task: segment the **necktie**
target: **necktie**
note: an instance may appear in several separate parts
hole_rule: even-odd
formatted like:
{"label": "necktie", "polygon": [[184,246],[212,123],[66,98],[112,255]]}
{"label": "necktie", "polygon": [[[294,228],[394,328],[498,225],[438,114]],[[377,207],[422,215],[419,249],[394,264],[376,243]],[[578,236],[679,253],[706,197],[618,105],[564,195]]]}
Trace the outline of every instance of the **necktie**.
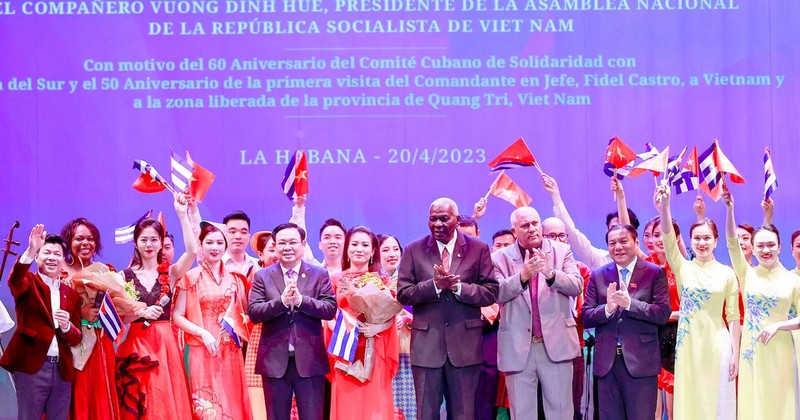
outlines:
{"label": "necktie", "polygon": [[[293,319],[289,320],[291,325],[289,337],[289,348],[290,352],[294,351],[295,347],[296,335],[294,325],[294,321]],[[291,283],[296,285],[295,279],[296,277],[296,272],[293,269],[287,270],[286,275],[287,280],[286,287],[289,287]],[[294,306],[292,305],[291,309],[294,310]]]}
{"label": "necktie", "polygon": [[442,266],[444,270],[445,271],[449,273],[450,265],[450,255],[448,249],[445,247],[442,252],[441,259],[442,257]]}
{"label": "necktie", "polygon": [[621,291],[624,287],[624,290],[627,290],[628,286],[628,274],[631,272],[626,268],[622,268],[620,271],[621,276],[620,280],[621,286]]}

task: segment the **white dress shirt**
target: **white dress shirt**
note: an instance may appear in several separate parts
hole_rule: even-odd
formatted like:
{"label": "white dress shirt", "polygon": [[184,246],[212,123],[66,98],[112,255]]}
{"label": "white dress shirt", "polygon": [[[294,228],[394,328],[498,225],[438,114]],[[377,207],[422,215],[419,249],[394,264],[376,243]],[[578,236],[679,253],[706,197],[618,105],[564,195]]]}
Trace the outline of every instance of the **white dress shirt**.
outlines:
{"label": "white dress shirt", "polygon": [[[61,282],[57,279],[52,279],[39,271],[39,275],[43,281],[48,286],[50,293],[50,298],[51,314],[54,315],[60,308],[60,288]],[[59,356],[59,351],[56,336],[54,336],[48,349],[47,356]],[[26,250],[20,258],[20,264],[30,264],[33,262],[33,258],[29,257]],[[59,328],[58,323],[54,317],[53,321],[56,328]],[[69,325],[66,330],[62,329],[62,332],[65,333],[69,331]]]}
{"label": "white dress shirt", "polygon": [[[624,290],[627,292],[633,273],[638,257],[634,256],[633,260],[626,266],[621,266],[617,264],[616,265],[619,280],[618,285],[618,290]],[[628,273],[626,277],[624,283],[622,280],[623,276],[621,272],[623,269],[627,269]],[[624,310],[629,310],[631,305],[631,301],[629,299],[628,305]],[[605,313],[608,318],[614,313],[609,313],[605,308]]]}
{"label": "white dress shirt", "polygon": [[[436,241],[440,256],[443,252],[444,249],[447,249],[449,256],[448,267],[452,267],[452,263],[454,254],[454,249],[458,233],[457,228],[454,232],[453,238],[446,244]],[[461,285],[460,280],[457,286],[457,290],[453,293],[459,297],[461,293]],[[441,288],[440,290],[434,281],[434,287],[438,296],[441,292]]]}

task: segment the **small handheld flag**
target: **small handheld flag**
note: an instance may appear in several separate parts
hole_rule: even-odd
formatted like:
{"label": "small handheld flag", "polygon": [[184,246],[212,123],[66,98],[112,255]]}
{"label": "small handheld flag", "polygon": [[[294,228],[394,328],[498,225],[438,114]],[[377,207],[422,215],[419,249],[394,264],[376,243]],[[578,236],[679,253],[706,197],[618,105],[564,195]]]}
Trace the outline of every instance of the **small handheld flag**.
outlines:
{"label": "small handheld flag", "polygon": [[354,361],[358,342],[359,329],[356,319],[339,308],[336,315],[334,327],[329,345],[327,349],[328,353],[351,363]]}
{"label": "small handheld flag", "polygon": [[520,187],[503,171],[495,178],[486,195],[487,198],[490,194],[509,202],[517,208],[527,206],[532,202],[532,198]]}
{"label": "small handheld flag", "polygon": [[170,157],[171,179],[173,185],[180,191],[186,191],[192,176],[193,167],[177,154],[170,148],[171,155]]}
{"label": "small handheld flag", "polygon": [[535,166],[541,173],[542,171],[530,149],[522,137],[520,137],[513,143],[490,162],[489,165],[491,171],[496,171],[524,167]]}
{"label": "small handheld flag", "polygon": [[124,328],[123,323],[114,306],[109,293],[105,293],[98,314],[101,325],[105,331],[113,341],[118,337]]}
{"label": "small handheld flag", "polygon": [[230,336],[237,347],[242,347],[242,339],[247,340],[249,333],[245,325],[247,321],[247,317],[242,308],[241,304],[237,298],[236,292],[234,292],[232,299],[225,313],[219,322],[221,326]]}
{"label": "small handheld flag", "polygon": [[637,165],[631,170],[629,176],[631,177],[635,177],[648,171],[652,172],[655,177],[666,172],[669,161],[669,146],[668,146],[656,155]]}
{"label": "small handheld flag", "polygon": [[133,184],[133,188],[144,193],[154,193],[163,191],[166,189],[178,196],[178,192],[170,185],[166,181],[158,172],[154,167],[145,161],[141,160],[134,160],[133,168],[139,171],[140,175]]}
{"label": "small handheld flag", "polygon": [[141,221],[152,216],[152,209],[140,217],[137,221],[130,225],[121,227],[115,229],[115,244],[124,244],[132,241],[133,239],[135,226]]}
{"label": "small handheld flag", "polygon": [[188,151],[186,153],[187,163],[193,168],[189,182],[189,193],[197,202],[202,202],[211,185],[215,179],[215,174],[202,166],[192,159]]}
{"label": "small handheld flag", "polygon": [[302,196],[308,194],[308,165],[304,151],[299,150],[294,153],[287,166],[284,177],[281,184],[284,193],[291,201],[298,196]]}
{"label": "small handheld flag", "polygon": [[680,194],[698,189],[700,183],[698,175],[699,175],[699,170],[697,149],[695,146],[692,151],[681,170],[671,181],[676,190],[676,194]]}
{"label": "small handheld flag", "polygon": [[774,169],[770,149],[765,146],[764,163],[765,180],[764,191],[764,199],[766,202],[778,187],[777,178]]}
{"label": "small handheld flag", "polygon": [[610,163],[614,168],[619,169],[623,168],[635,160],[637,156],[633,150],[621,140],[618,136],[614,136],[609,142],[606,154],[606,162]]}

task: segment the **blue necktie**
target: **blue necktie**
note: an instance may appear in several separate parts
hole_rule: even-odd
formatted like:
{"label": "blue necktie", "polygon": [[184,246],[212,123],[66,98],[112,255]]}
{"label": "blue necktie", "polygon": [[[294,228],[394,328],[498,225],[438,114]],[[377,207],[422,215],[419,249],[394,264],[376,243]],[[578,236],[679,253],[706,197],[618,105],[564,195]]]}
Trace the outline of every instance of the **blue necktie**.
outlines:
{"label": "blue necktie", "polygon": [[628,274],[631,272],[626,268],[622,268],[620,271],[621,276],[620,281],[625,290],[627,290],[628,286]]}
{"label": "blue necktie", "polygon": [[[628,275],[631,271],[626,268],[622,268],[620,271],[620,290],[627,290],[628,286]],[[618,331],[617,338],[617,343],[619,347],[621,344],[621,338]]]}

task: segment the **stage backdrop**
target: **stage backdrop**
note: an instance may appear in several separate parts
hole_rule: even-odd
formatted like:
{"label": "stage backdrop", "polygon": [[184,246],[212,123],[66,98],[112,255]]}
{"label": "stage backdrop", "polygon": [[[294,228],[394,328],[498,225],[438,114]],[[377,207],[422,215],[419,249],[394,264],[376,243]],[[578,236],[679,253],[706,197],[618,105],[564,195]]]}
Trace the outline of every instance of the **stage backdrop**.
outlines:
{"label": "stage backdrop", "polygon": [[[544,170],[559,181],[564,199],[576,222],[602,248],[605,216],[615,205],[602,169],[607,141],[616,134],[641,153],[646,142],[678,152],[686,145],[704,150],[716,139],[748,183],[734,186],[739,220],[760,225],[764,146],[772,148],[780,187],[775,194],[776,222],[784,237],[782,261],[793,268],[788,235],[797,228],[798,174],[800,4],[789,0],[420,0],[0,1],[0,140],[3,146],[0,155],[0,235],[17,219],[22,251],[32,224],[41,222],[53,233],[72,217],[85,216],[100,226],[104,248],[101,260],[125,267],[133,245],[114,246],[113,228],[131,223],[149,209],[165,211],[169,231],[178,228],[169,193],[143,194],[130,188],[137,174],[131,167],[134,159],[144,159],[168,177],[170,149],[186,152],[217,176],[201,208],[204,217],[218,221],[231,210],[242,209],[253,218],[252,230],[269,229],[289,218],[291,204],[279,185],[289,157],[297,148],[306,150],[309,167],[308,221],[312,246],[317,253],[318,227],[325,218],[336,217],[348,226],[363,224],[378,232],[391,232],[406,242],[426,233],[428,204],[439,196],[453,197],[467,215],[492,182],[487,163],[514,140],[524,137]],[[653,178],[649,174],[624,181],[630,205],[644,222],[656,213],[652,205]],[[523,168],[507,173],[530,194],[543,217],[552,215],[552,204],[534,168]],[[507,226],[512,205],[493,197],[480,224],[482,239]],[[693,192],[674,198],[675,217],[689,228]],[[722,223],[723,205],[707,200],[709,215]],[[13,305],[5,286],[0,291],[6,305]],[[722,242],[716,256],[729,260]]]}

